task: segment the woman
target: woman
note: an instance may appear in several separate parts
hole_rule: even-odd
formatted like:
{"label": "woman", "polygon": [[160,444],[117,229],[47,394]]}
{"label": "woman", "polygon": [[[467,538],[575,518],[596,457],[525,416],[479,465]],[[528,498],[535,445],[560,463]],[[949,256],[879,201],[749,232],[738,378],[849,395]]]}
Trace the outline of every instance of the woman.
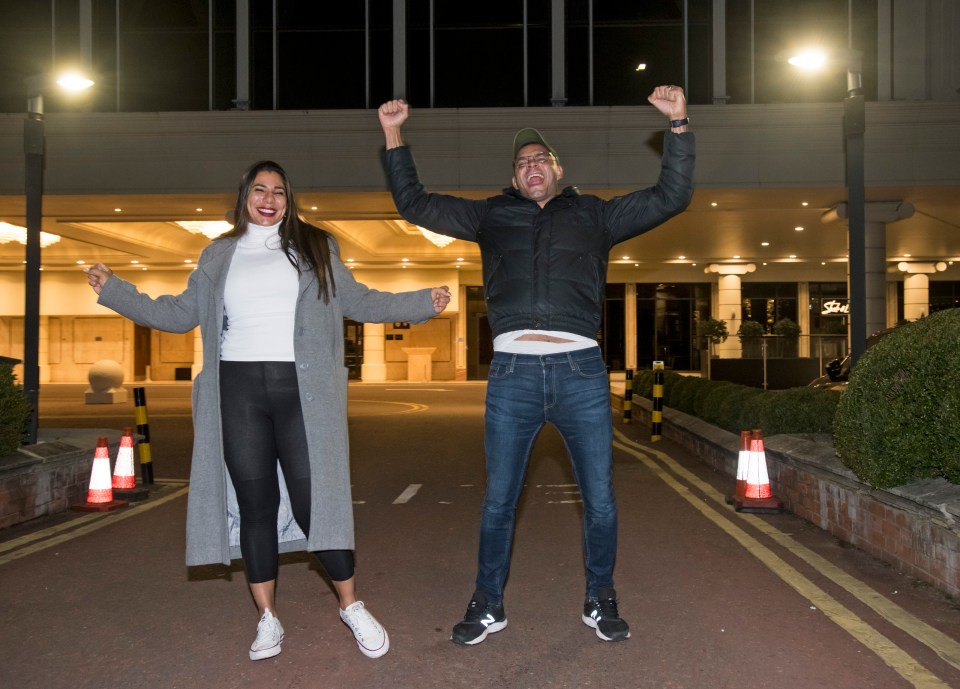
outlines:
{"label": "woman", "polygon": [[339,599],[341,618],[352,630],[360,650],[369,657],[381,657],[389,648],[388,634],[355,595],[354,541],[346,414],[347,372],[343,365],[343,317],[370,322],[423,322],[444,310],[451,296],[445,287],[395,294],[379,292],[356,282],[339,258],[337,243],[330,234],[301,220],[287,174],[277,163],[262,160],[251,167],[242,178],[235,209],[235,226],[204,249],[183,293],[150,298],[100,264],[84,269],[100,303],[143,325],[165,331],[186,332],[200,325],[204,368],[195,380],[193,394],[194,443],[187,520],[187,566],[243,559],[248,583],[260,617],[249,658],[259,660],[280,654],[284,631],[276,615],[275,596],[278,553],[304,549],[314,552],[330,576]]}

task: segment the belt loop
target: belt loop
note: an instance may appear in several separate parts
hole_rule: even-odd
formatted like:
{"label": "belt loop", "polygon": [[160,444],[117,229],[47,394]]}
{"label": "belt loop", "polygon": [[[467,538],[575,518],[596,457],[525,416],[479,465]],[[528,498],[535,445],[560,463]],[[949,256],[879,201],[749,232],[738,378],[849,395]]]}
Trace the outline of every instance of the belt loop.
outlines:
{"label": "belt loop", "polygon": [[572,371],[576,372],[576,364],[575,360],[573,356],[573,352],[566,352],[567,356],[568,362]]}
{"label": "belt loop", "polygon": [[508,372],[512,374],[514,371],[516,360],[517,358],[517,354],[513,353],[511,356],[510,362],[508,368]]}

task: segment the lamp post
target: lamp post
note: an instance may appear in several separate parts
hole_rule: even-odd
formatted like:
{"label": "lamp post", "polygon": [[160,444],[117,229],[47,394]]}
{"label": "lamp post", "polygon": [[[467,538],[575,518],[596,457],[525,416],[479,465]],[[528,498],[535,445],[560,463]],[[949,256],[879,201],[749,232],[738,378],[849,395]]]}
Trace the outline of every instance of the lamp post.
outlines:
{"label": "lamp post", "polygon": [[850,335],[850,347],[851,365],[855,365],[859,357],[865,351],[868,334],[867,322],[865,214],[864,145],[865,119],[864,97],[861,88],[861,53],[852,51],[847,60],[847,93],[844,99],[843,126],[845,146],[846,177],[848,192],[848,248]]}
{"label": "lamp post", "polygon": [[850,349],[851,365],[855,365],[859,357],[865,351],[868,334],[867,321],[864,154],[865,109],[861,84],[862,64],[862,52],[853,50],[834,52],[830,58],[821,53],[807,52],[789,58],[788,63],[806,69],[817,69],[832,63],[845,68],[847,79],[847,89],[843,104],[843,126],[846,180],[848,199],[848,282]]}
{"label": "lamp post", "polygon": [[[42,227],[42,208],[44,152],[44,119],[43,90],[49,81],[48,75],[38,75],[27,78],[27,116],[24,122],[26,232],[25,267],[24,348],[23,361],[23,391],[32,411],[27,423],[26,444],[35,444],[37,440],[37,427],[39,380],[39,321],[41,254],[40,236]],[[90,80],[74,75],[66,75],[56,81],[61,86],[69,90],[79,90],[87,88],[94,83]]]}

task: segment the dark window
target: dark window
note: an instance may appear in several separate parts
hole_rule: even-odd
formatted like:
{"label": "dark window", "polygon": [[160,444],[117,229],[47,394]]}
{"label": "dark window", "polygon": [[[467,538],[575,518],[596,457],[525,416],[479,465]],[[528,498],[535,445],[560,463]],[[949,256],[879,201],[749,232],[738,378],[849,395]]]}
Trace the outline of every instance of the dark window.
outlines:
{"label": "dark window", "polygon": [[960,282],[954,281],[931,281],[929,284],[929,295],[930,313],[953,308],[960,308]]}
{"label": "dark window", "polygon": [[637,369],[649,369],[655,360],[663,361],[666,368],[677,370],[700,370],[700,362],[695,335],[697,321],[709,318],[710,304],[710,284],[694,284],[672,283],[645,284],[637,284]]}
{"label": "dark window", "polygon": [[741,292],[743,303],[743,320],[756,320],[764,326],[765,330],[769,333],[775,323],[786,318],[798,323],[797,294],[797,283],[742,283]]}

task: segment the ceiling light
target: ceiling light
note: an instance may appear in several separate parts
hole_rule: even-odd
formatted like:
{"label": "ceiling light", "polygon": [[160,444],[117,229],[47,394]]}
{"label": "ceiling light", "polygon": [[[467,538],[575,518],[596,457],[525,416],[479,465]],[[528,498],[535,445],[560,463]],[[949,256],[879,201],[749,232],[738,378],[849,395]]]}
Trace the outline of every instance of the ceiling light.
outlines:
{"label": "ceiling light", "polygon": [[445,247],[454,241],[454,238],[438,234],[417,225],[417,228],[425,238],[439,248]]}
{"label": "ceiling light", "polygon": [[802,226],[797,226],[793,229],[795,229],[795,231],[800,232],[804,230],[804,227]]}
{"label": "ceiling light", "polygon": [[178,226],[195,234],[201,234],[211,239],[216,238],[234,226],[230,223],[223,220],[217,221],[174,221]]}
{"label": "ceiling light", "polygon": [[802,202],[801,201],[801,205],[805,207],[809,205],[808,202],[804,202],[806,201]]}
{"label": "ceiling light", "polygon": [[[4,244],[13,241],[26,245],[27,232],[26,228],[10,224],[4,222],[0,222],[0,244]],[[40,234],[40,245],[42,249],[60,241],[61,236],[41,231]]]}
{"label": "ceiling light", "polygon": [[114,212],[122,212],[122,208],[121,208],[117,207],[119,208],[114,208]]}
{"label": "ceiling light", "polygon": [[635,70],[636,71],[644,71],[647,67],[646,63],[639,63]]}
{"label": "ceiling light", "polygon": [[409,260],[408,258],[401,258],[402,262],[406,263],[410,261]]}
{"label": "ceiling light", "polygon": [[762,246],[766,247],[770,245],[770,243],[765,241],[766,242],[761,242],[761,246]]}
{"label": "ceiling light", "polygon": [[685,255],[681,255],[677,258],[680,260],[685,260],[686,258],[686,256]]}

